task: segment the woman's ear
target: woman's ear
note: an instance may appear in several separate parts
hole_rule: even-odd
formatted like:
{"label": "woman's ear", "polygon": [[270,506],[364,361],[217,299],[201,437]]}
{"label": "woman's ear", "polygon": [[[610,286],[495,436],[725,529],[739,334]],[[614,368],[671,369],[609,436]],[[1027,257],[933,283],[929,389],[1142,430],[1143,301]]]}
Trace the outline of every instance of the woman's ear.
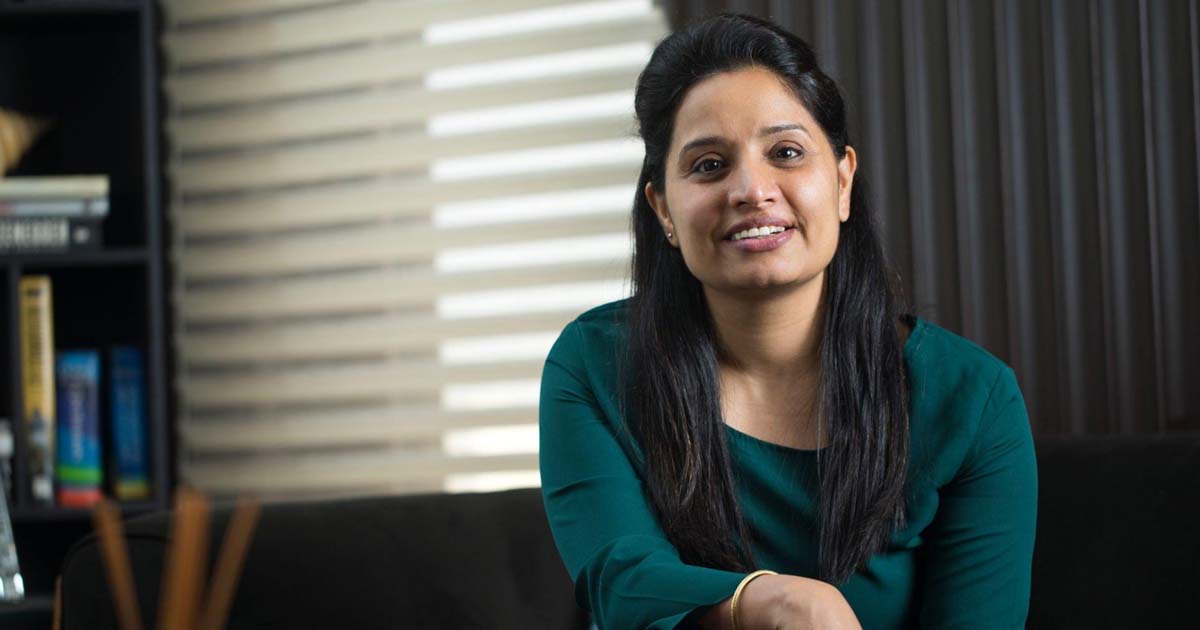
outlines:
{"label": "woman's ear", "polygon": [[856,153],[852,146],[846,145],[845,154],[838,164],[838,188],[839,220],[843,222],[847,221],[850,215],[850,205],[853,180],[856,170],[857,163]]}
{"label": "woman's ear", "polygon": [[654,211],[662,227],[665,234],[669,234],[666,239],[674,245],[676,242],[675,230],[669,212],[664,195],[660,195],[654,188],[652,183],[647,182],[645,186],[644,192],[649,204]]}

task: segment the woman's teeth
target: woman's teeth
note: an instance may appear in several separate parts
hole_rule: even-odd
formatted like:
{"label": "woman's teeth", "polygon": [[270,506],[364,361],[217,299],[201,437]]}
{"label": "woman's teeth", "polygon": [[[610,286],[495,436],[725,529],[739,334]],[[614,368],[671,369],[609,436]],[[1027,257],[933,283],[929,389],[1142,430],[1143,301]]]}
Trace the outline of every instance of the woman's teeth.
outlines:
{"label": "woman's teeth", "polygon": [[788,229],[781,226],[768,226],[766,227],[756,227],[736,233],[730,237],[730,240],[735,241],[741,240],[747,238],[755,238],[777,233],[784,231]]}

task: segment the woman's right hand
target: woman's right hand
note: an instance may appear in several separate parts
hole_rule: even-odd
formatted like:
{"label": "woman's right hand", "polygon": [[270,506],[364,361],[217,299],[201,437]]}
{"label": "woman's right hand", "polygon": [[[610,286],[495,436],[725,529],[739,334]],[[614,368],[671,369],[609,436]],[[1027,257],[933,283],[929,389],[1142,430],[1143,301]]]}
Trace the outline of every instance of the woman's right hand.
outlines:
{"label": "woman's right hand", "polygon": [[791,575],[763,575],[752,580],[744,588],[738,602],[739,627],[748,630],[861,630],[861,625],[848,603],[837,588],[823,581]]}

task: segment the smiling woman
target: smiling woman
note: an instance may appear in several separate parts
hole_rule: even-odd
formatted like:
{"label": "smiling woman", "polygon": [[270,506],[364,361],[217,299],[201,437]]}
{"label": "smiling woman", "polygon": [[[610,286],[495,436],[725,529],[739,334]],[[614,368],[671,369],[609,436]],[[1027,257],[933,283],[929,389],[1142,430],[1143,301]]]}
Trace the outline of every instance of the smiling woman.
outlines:
{"label": "smiling woman", "polygon": [[[691,88],[678,109],[661,190],[648,181],[644,190],[672,245],[680,248],[691,272],[711,292],[743,291],[803,282],[818,284],[837,247],[838,224],[849,219],[850,195],[856,163],[855,151],[849,146],[839,160],[822,134],[809,132],[820,127],[782,79],[771,70],[750,66],[705,78]],[[735,213],[710,211],[716,207],[735,208]],[[748,256],[744,254],[774,252],[768,256]]]}
{"label": "smiling woman", "polygon": [[553,534],[575,584],[578,601],[602,628],[699,626],[713,628],[1022,628],[1028,607],[1037,495],[1036,461],[1024,402],[1011,369],[984,349],[900,308],[848,134],[842,97],[806,43],[767,21],[725,14],[674,34],[659,44],[639,79],[635,103],[645,155],[634,205],[633,297],[584,312],[562,331],[544,364],[539,414],[542,491]]}

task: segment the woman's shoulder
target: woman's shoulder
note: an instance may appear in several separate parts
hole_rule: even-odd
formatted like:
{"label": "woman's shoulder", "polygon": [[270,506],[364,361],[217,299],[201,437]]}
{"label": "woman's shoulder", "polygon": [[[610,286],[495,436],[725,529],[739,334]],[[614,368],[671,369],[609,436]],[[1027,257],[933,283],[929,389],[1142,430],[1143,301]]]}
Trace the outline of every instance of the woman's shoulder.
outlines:
{"label": "woman's shoulder", "polygon": [[911,370],[939,380],[951,380],[959,384],[989,381],[1010,368],[1005,362],[976,342],[953,332],[931,321],[918,317],[912,317],[915,324],[905,347],[905,357]]}
{"label": "woman's shoulder", "polygon": [[593,333],[609,333],[622,330],[625,322],[625,316],[630,298],[624,298],[598,305],[585,311],[576,317],[573,323]]}
{"label": "woman's shoulder", "polygon": [[914,460],[926,459],[925,465],[941,471],[932,473],[943,481],[956,470],[983,437],[990,435],[993,428],[1014,432],[1028,431],[1028,421],[1016,376],[1009,365],[976,342],[919,317],[905,351],[911,390],[910,422]]}
{"label": "woman's shoulder", "polygon": [[624,336],[628,297],[599,305],[582,312],[564,326],[555,345],[555,349],[564,346],[576,351],[584,351],[611,346],[614,338]]}
{"label": "woman's shoulder", "polygon": [[593,371],[599,368],[613,368],[618,357],[616,352],[625,336],[625,316],[628,297],[598,305],[581,313],[564,326],[553,345],[546,360],[583,371]]}

